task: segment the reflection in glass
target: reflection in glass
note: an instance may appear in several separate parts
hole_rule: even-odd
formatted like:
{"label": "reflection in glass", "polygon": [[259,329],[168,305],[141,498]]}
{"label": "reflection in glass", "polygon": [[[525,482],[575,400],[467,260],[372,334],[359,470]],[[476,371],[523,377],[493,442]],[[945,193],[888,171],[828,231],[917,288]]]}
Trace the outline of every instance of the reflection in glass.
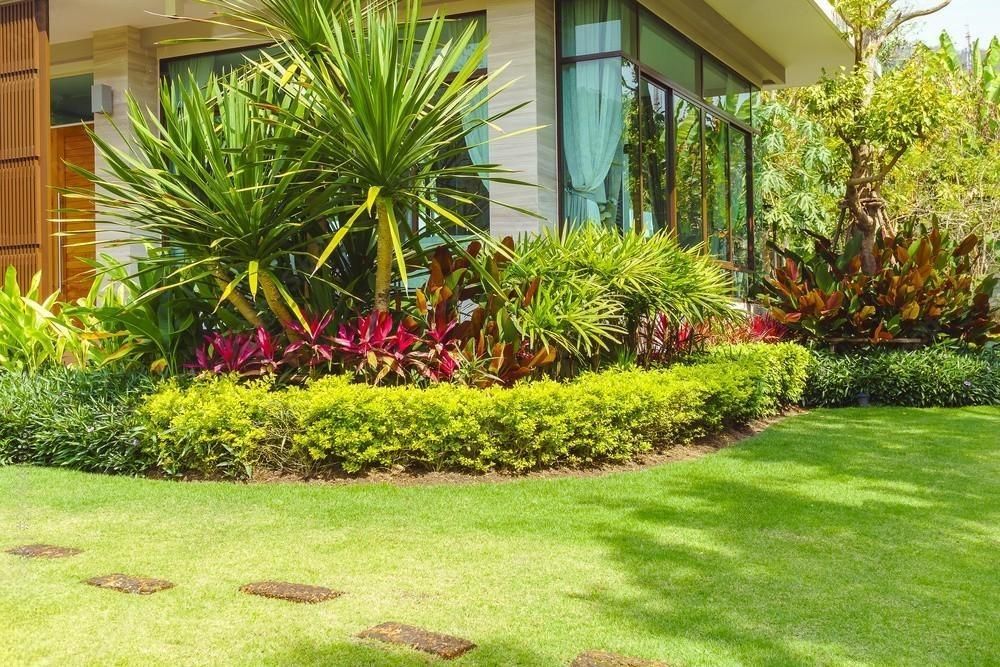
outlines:
{"label": "reflection in glass", "polygon": [[631,2],[620,0],[572,0],[562,3],[560,9],[562,16],[562,32],[561,37],[562,55],[568,57],[617,52],[634,55],[634,33],[635,11],[634,6]]}
{"label": "reflection in glass", "polygon": [[729,260],[731,256],[729,221],[728,162],[727,158],[728,136],[728,125],[711,114],[705,114],[705,182],[707,206],[707,218],[709,233],[709,248],[712,255],[722,260]]}
{"label": "reflection in glass", "polygon": [[674,95],[674,126],[676,147],[674,168],[675,172],[676,223],[678,240],[684,247],[693,247],[703,242],[702,208],[701,122],[701,113],[694,105],[683,98]]}
{"label": "reflection in glass", "polygon": [[51,106],[51,126],[75,124],[82,122],[92,122],[95,118],[92,110],[91,89],[95,80],[91,73],[81,75],[52,79],[50,84]]}
{"label": "reflection in glass", "polygon": [[751,86],[741,78],[723,65],[706,56],[703,60],[703,94],[705,101],[748,123],[751,119]]}
{"label": "reflection in glass", "polygon": [[669,227],[667,192],[668,177],[667,146],[667,94],[665,90],[645,80],[640,85],[641,103],[641,140],[642,154],[641,158],[642,172],[641,176],[642,204],[641,208],[642,232],[649,234]]}
{"label": "reflection in glass", "polygon": [[640,26],[639,45],[641,62],[663,77],[693,92],[697,90],[697,57],[695,48],[667,26],[658,18],[645,10],[640,13]]}
{"label": "reflection in glass", "polygon": [[634,67],[617,57],[574,63],[564,66],[562,71],[563,109],[563,165],[565,177],[564,214],[568,221],[576,223],[597,223],[628,228],[632,225],[631,179],[625,176],[630,173],[630,152],[635,149],[635,143],[629,137],[634,135],[637,79]]}
{"label": "reflection in glass", "polygon": [[739,268],[749,268],[749,223],[747,149],[749,138],[747,134],[730,126],[730,204],[732,227],[733,261]]}

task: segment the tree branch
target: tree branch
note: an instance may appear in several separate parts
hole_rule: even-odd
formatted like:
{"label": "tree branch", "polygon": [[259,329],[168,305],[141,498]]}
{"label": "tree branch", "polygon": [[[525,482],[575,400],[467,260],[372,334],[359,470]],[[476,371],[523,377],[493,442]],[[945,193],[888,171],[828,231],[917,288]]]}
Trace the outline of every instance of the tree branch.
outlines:
{"label": "tree branch", "polygon": [[915,19],[927,16],[936,13],[951,4],[952,0],[941,0],[939,3],[929,8],[905,13],[901,12],[887,27],[884,34],[889,35],[893,33],[904,24]]}
{"label": "tree branch", "polygon": [[884,180],[895,166],[908,149],[908,144],[897,150],[890,161],[882,168],[878,174],[869,177],[859,178],[853,178],[849,180],[849,185],[856,187],[866,185]]}

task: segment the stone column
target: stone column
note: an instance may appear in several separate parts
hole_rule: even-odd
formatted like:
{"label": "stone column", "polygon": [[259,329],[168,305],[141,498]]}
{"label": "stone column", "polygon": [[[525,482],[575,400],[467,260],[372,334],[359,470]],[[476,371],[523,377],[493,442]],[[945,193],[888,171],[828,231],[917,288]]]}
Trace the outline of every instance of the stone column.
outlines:
{"label": "stone column", "polygon": [[[517,79],[516,83],[495,98],[491,104],[491,112],[497,108],[508,108],[524,102],[529,104],[498,122],[504,133],[491,128],[490,161],[517,171],[513,177],[541,186],[537,189],[497,183],[491,185],[491,198],[539,213],[545,220],[538,220],[495,204],[491,206],[491,233],[498,237],[535,233],[548,225],[555,225],[557,213],[556,198],[558,158],[557,145],[555,19],[553,0],[502,0],[487,4],[487,22],[491,43],[488,55],[488,65],[491,70],[510,62],[498,83]],[[505,133],[536,126],[546,127],[508,139],[499,138]]]}
{"label": "stone column", "polygon": [[[124,26],[94,32],[93,37],[93,64],[95,85],[109,85],[113,91],[113,114],[95,114],[95,132],[103,139],[116,146],[122,147],[124,143],[119,130],[128,137],[131,131],[128,120],[125,92],[129,91],[141,104],[149,108],[151,113],[158,114],[158,62],[155,48],[143,47],[140,29],[130,26]],[[111,246],[115,240],[131,237],[127,232],[107,223],[107,214],[97,209],[97,254],[107,253],[124,262],[145,252],[141,244]],[[99,153],[96,157],[96,171],[100,174],[107,168]]]}

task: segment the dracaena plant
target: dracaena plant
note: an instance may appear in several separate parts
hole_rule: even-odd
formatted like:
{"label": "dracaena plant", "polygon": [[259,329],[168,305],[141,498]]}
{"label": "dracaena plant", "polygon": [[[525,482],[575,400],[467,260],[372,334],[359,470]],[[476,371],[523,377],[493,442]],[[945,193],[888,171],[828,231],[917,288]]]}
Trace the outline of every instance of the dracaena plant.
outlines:
{"label": "dracaena plant", "polygon": [[[212,285],[217,303],[227,302],[250,325],[256,328],[267,324],[262,312],[286,327],[298,318],[299,304],[285,283],[310,281],[309,248],[324,244],[333,233],[329,223],[343,209],[336,199],[337,179],[312,169],[316,148],[301,151],[290,147],[299,130],[288,118],[296,115],[296,102],[281,92],[281,88],[257,70],[245,69],[201,85],[192,75],[163,86],[161,97],[162,121],[147,112],[130,94],[126,98],[131,133],[121,132],[123,144],[89,132],[106,168],[97,174],[77,168],[96,188],[66,190],[71,200],[89,199],[108,219],[100,221],[122,230],[121,239],[111,243],[118,245],[144,244],[151,238],[162,239],[168,251],[148,256],[143,270],[154,271],[167,266],[164,283],[152,289],[163,291],[199,281]],[[266,309],[255,302],[262,294]],[[273,122],[280,111],[284,122]]]}
{"label": "dracaena plant", "polygon": [[893,235],[881,231],[875,238],[876,271],[863,270],[861,241],[856,237],[840,252],[828,238],[814,235],[814,252],[802,255],[776,248],[786,260],[764,284],[761,296],[774,318],[797,338],[820,342],[867,342],[875,344],[902,340],[927,343],[946,339],[981,345],[1000,331],[991,299],[997,284],[996,276],[977,278],[972,270],[974,255],[981,241],[973,234],[956,244],[951,243],[934,224],[928,233],[903,230]]}
{"label": "dracaena plant", "polygon": [[475,137],[485,125],[494,125],[515,109],[486,110],[507,87],[498,83],[503,66],[483,75],[478,72],[488,49],[488,40],[473,44],[474,25],[451,39],[445,38],[445,18],[437,15],[422,21],[419,3],[371,3],[360,0],[345,0],[336,10],[325,0],[300,0],[299,11],[310,14],[307,21],[298,11],[293,18],[271,9],[262,22],[274,21],[283,57],[266,59],[259,69],[296,99],[296,106],[276,111],[296,130],[294,143],[302,154],[308,152],[316,170],[339,180],[339,197],[350,205],[352,212],[321,251],[317,262],[322,265],[360,220],[374,219],[376,242],[374,308],[388,311],[394,262],[405,285],[408,276],[402,240],[403,214],[411,209],[426,212],[426,224],[449,241],[448,225],[478,234],[452,203],[489,199],[488,190],[473,194],[444,184],[495,181],[514,182],[501,167],[491,164],[467,164],[450,158],[466,153],[470,145],[483,145]]}

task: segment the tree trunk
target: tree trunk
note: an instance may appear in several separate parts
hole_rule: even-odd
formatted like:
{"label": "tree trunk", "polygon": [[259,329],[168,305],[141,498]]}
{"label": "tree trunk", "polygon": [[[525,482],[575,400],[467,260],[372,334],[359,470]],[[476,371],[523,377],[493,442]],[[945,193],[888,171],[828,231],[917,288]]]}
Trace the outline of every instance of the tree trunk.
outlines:
{"label": "tree trunk", "polygon": [[[263,321],[254,308],[235,288],[227,295],[227,299],[247,322],[256,328],[264,326]],[[222,269],[215,269],[212,273],[220,290],[220,294],[225,293],[230,281],[226,277]]]}
{"label": "tree trunk", "polygon": [[279,289],[272,279],[268,274],[262,272],[259,276],[260,286],[266,302],[269,308],[276,317],[288,336],[289,340],[294,342],[300,338],[291,329],[289,325],[295,321],[295,316],[285,303]]}
{"label": "tree trunk", "polygon": [[392,240],[392,226],[385,204],[378,202],[377,207],[377,244],[376,265],[374,310],[386,313],[389,309],[389,293],[391,284],[393,255],[394,251]]}

